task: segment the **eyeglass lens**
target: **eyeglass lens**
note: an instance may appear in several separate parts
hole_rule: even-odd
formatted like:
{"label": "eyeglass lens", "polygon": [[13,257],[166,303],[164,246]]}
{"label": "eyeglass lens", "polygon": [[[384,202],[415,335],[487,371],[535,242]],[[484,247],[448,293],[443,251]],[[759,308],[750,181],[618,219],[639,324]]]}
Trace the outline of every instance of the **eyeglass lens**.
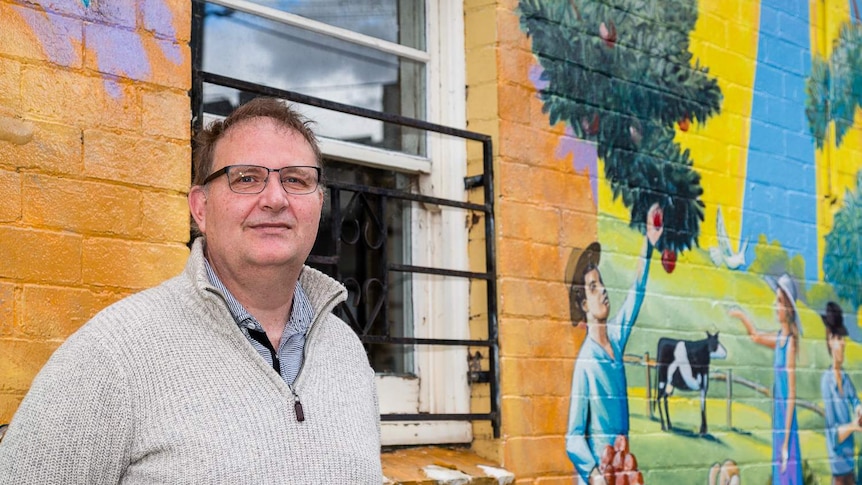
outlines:
{"label": "eyeglass lens", "polygon": [[[228,181],[231,189],[236,192],[250,194],[263,192],[269,174],[272,170],[258,166],[238,165],[230,168],[228,172]],[[289,193],[299,195],[314,192],[318,185],[318,171],[317,167],[299,166],[285,167],[277,171],[284,190]]]}

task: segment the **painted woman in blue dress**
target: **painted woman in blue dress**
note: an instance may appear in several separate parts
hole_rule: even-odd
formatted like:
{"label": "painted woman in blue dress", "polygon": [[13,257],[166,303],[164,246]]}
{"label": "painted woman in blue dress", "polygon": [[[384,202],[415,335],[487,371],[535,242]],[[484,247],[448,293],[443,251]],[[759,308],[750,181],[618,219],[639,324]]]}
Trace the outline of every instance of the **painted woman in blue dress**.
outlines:
{"label": "painted woman in blue dress", "polygon": [[776,293],[775,305],[776,315],[781,327],[777,332],[763,332],[756,329],[749,316],[737,308],[730,310],[729,315],[738,318],[743,324],[753,342],[774,349],[773,424],[773,485],[802,485],[802,468],[796,411],[796,360],[798,353],[801,327],[796,306],[797,289],[793,279],[786,273],[775,279],[767,276],[767,281]]}

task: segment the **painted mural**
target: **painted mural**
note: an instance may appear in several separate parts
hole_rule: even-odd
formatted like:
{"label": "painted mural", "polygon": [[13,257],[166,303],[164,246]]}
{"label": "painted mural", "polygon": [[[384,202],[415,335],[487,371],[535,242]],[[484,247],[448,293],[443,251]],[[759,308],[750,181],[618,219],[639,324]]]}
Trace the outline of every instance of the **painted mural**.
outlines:
{"label": "painted mural", "polygon": [[[862,334],[858,325],[862,294],[862,214],[860,210],[862,130],[856,116],[862,106],[862,27],[857,1],[762,0],[758,2],[606,0],[520,1],[517,9],[523,34],[529,38],[535,61],[529,73],[549,124],[566,126],[557,154],[572,158],[575,171],[591,176],[599,223],[595,243],[571,250],[567,268],[561,271],[567,285],[573,331],[585,334],[574,365],[565,449],[580,483],[615,484],[656,483],[763,484],[859,483],[855,433],[862,431],[862,407],[854,385],[862,380]],[[654,252],[663,270],[649,276]]]}

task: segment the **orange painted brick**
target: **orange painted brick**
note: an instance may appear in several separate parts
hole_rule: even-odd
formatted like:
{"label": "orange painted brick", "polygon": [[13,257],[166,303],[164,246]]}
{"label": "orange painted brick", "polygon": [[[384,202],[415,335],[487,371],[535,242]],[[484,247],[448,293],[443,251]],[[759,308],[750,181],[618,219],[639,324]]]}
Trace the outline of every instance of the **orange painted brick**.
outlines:
{"label": "orange painted brick", "polygon": [[141,211],[142,219],[140,230],[141,235],[144,239],[186,243],[189,238],[189,212],[187,198],[184,194],[179,195],[160,192],[149,192],[143,192],[143,203]]}
{"label": "orange painted brick", "polygon": [[498,78],[500,82],[514,82],[529,86],[527,83],[529,71],[537,62],[534,56],[530,51],[515,49],[511,50],[500,51],[498,59]]}
{"label": "orange painted brick", "polygon": [[191,52],[188,44],[159,39],[149,34],[142,34],[141,38],[145,51],[149,53],[149,58],[151,69],[151,82],[159,85],[177,89],[188,90],[191,86]]}
{"label": "orange painted brick", "polygon": [[510,83],[503,83],[498,86],[499,103],[499,118],[527,126],[531,124],[530,115],[530,104],[535,92],[533,89],[526,89],[522,86]]}
{"label": "orange painted brick", "polygon": [[3,384],[4,391],[19,392],[23,393],[27,391],[34,377],[42,367],[61,342],[57,341],[31,341],[16,339],[0,339],[0,353],[3,357],[3,364],[0,368],[0,380]]}
{"label": "orange painted brick", "polygon": [[528,240],[555,245],[559,245],[560,221],[560,214],[558,210],[540,205],[512,202],[505,200],[499,200],[496,206],[497,223],[502,237]]}
{"label": "orange painted brick", "polygon": [[538,477],[533,483],[536,485],[569,485],[578,484],[577,478],[573,478],[574,471],[571,471],[568,475],[547,477]]}
{"label": "orange painted brick", "polygon": [[571,248],[583,248],[598,239],[598,223],[596,214],[577,211],[570,211],[564,210],[561,214],[562,226],[560,243],[565,253],[563,256],[567,261]]}
{"label": "orange painted brick", "polygon": [[95,293],[87,289],[30,285],[25,285],[23,290],[22,303],[22,322],[20,328],[16,332],[16,337],[38,340],[64,340],[99,311],[120,298],[119,294],[104,292]]}
{"label": "orange painted brick", "polygon": [[15,293],[16,286],[11,283],[4,283],[0,282],[0,337],[6,337],[11,335],[15,324],[16,318],[15,310],[16,306]]}
{"label": "orange painted brick", "polygon": [[530,436],[534,435],[533,426],[533,413],[532,398],[521,396],[505,396],[501,400],[502,423],[507,437],[524,436]]}
{"label": "orange painted brick", "polygon": [[12,171],[0,170],[0,197],[4,201],[0,206],[0,222],[14,222],[20,219],[22,210],[20,173]]}
{"label": "orange painted brick", "polygon": [[191,112],[190,99],[187,93],[164,90],[157,91],[145,91],[141,93],[142,111],[142,132],[146,135],[162,136],[182,140],[186,142],[190,139],[190,128]]}
{"label": "orange painted brick", "polygon": [[5,110],[9,110],[8,115],[14,115],[20,108],[20,80],[21,76],[20,71],[20,63],[14,60],[0,57],[0,115],[4,114]]}
{"label": "orange painted brick", "polygon": [[500,361],[501,379],[501,395],[506,396],[556,396],[561,397],[570,395],[571,373],[573,366],[573,361],[566,359],[525,358],[514,358],[502,357]]}
{"label": "orange painted brick", "polygon": [[106,127],[127,129],[139,126],[140,118],[137,92],[133,86],[126,84],[119,84],[120,95],[115,97],[108,93],[102,77],[85,75],[78,72],[40,66],[27,66],[22,69],[22,111],[44,118],[63,122],[67,124],[91,127]]}
{"label": "orange painted brick", "polygon": [[76,235],[30,229],[7,227],[0,226],[0,252],[3,256],[0,260],[0,277],[5,277],[28,281],[62,283],[80,282],[81,268],[81,237]]}
{"label": "orange painted brick", "polygon": [[548,317],[560,319],[568,316],[569,310],[568,300],[560,298],[559,283],[553,283],[531,280],[506,278],[501,280],[498,287],[500,302],[500,316],[505,317],[514,317],[521,316],[533,318],[538,317]]}
{"label": "orange painted brick", "polygon": [[12,417],[19,406],[24,394],[23,392],[13,393],[7,393],[0,390],[0,424],[7,424],[11,421]]}
{"label": "orange painted brick", "polygon": [[519,478],[525,478],[548,474],[560,474],[571,470],[571,464],[565,452],[565,436],[547,436],[545,437],[517,437],[508,439],[505,444],[503,467],[512,472]]}
{"label": "orange painted brick", "polygon": [[501,46],[506,50],[512,50],[517,49],[530,52],[531,46],[530,40],[520,28],[520,16],[512,10],[506,9],[499,9],[497,17],[497,29],[498,35],[497,40]]}
{"label": "orange painted brick", "polygon": [[84,283],[90,285],[134,289],[141,289],[154,286],[180,273],[185,265],[189,252],[186,246],[181,244],[163,244],[135,242],[114,239],[92,238],[84,241],[82,255],[82,274]]}
{"label": "orange painted brick", "polygon": [[78,233],[91,234],[137,236],[140,231],[141,221],[141,196],[137,190],[123,186],[42,175],[31,174],[24,177],[24,222],[28,225],[67,230]]}
{"label": "orange painted brick", "polygon": [[81,130],[67,125],[28,120],[26,121],[35,125],[33,140],[23,145],[17,145],[9,143],[4,143],[0,152],[0,165],[15,169],[23,168],[36,169],[57,173],[76,174],[80,173],[83,168]]}
{"label": "orange painted brick", "polygon": [[84,154],[85,174],[89,176],[139,185],[144,185],[181,191],[187,190],[190,178],[190,148],[188,143],[171,142],[107,132],[99,130],[84,130]]}
{"label": "orange painted brick", "polygon": [[[569,401],[569,397],[553,396],[536,396],[531,399],[532,416],[531,414],[532,427],[536,435],[565,435],[567,428]],[[563,381],[567,380],[565,376],[560,376]]]}
{"label": "orange painted brick", "polygon": [[0,55],[50,62],[59,65],[69,67],[80,67],[82,58],[81,40],[83,29],[83,20],[58,15],[18,4],[0,3],[0,18],[3,22],[3,27],[0,31]]}

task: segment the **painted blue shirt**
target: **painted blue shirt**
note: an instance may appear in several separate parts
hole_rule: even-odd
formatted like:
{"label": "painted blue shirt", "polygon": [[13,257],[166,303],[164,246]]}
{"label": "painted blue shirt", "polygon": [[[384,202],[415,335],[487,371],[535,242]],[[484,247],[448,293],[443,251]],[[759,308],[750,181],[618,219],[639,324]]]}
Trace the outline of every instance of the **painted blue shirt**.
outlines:
{"label": "painted blue shirt", "polygon": [[585,339],[576,359],[573,374],[570,407],[566,437],[566,451],[582,480],[586,484],[591,470],[599,464],[600,454],[606,445],[612,445],[617,435],[628,435],[629,423],[627,388],[623,358],[625,348],[643,302],[649,269],[652,247],[649,245],[642,275],[630,290],[620,310],[607,324],[608,336],[615,355],[611,356],[588,335]]}
{"label": "painted blue shirt", "polygon": [[854,452],[855,442],[852,434],[842,442],[838,442],[838,427],[851,422],[855,417],[855,408],[861,404],[854,386],[846,372],[840,371],[842,382],[843,395],[839,392],[835,376],[834,370],[831,368],[823,373],[821,381],[821,389],[825,411],[825,426],[826,442],[832,475],[843,475],[854,471],[855,456]]}

